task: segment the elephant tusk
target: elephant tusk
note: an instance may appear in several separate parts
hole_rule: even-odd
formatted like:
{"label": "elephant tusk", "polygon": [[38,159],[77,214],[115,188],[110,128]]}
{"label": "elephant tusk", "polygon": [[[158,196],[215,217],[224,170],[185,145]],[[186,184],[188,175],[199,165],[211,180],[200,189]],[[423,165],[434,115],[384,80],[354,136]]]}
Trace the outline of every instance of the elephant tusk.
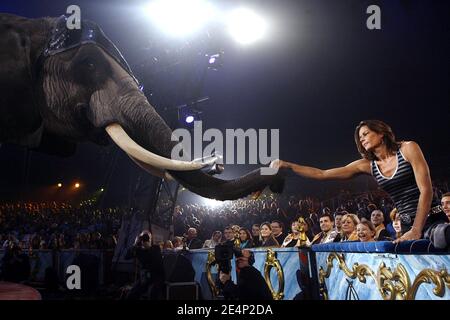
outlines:
{"label": "elephant tusk", "polygon": [[201,162],[189,161],[191,162],[170,159],[160,156],[149,151],[140,146],[133,140],[131,138],[119,124],[114,123],[107,126],[106,129],[107,133],[118,146],[131,157],[144,163],[149,165],[154,168],[164,170],[185,171],[198,170],[206,166],[213,164],[217,159],[214,157],[209,158],[207,162]]}
{"label": "elephant tusk", "polygon": [[134,162],[140,167],[152,175],[158,177],[167,181],[174,181],[174,178],[166,171],[158,169],[148,164],[136,159],[129,155],[130,159]]}

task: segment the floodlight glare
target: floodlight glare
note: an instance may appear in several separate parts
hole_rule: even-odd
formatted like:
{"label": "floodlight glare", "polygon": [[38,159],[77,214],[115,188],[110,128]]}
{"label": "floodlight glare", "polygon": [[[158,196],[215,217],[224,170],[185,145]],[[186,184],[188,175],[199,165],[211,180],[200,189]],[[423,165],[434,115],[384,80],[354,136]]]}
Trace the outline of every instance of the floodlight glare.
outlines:
{"label": "floodlight glare", "polygon": [[238,42],[242,44],[249,44],[254,42],[262,38],[266,34],[267,28],[267,24],[265,20],[250,9],[243,8],[239,8],[231,12],[227,20],[228,24],[228,28],[229,32],[234,39]]}
{"label": "floodlight glare", "polygon": [[80,184],[79,183],[75,183],[74,187],[75,185],[75,188],[79,188],[80,186]]}
{"label": "floodlight glare", "polygon": [[205,0],[155,0],[146,6],[145,10],[150,17],[153,23],[164,32],[174,36],[185,36],[193,33],[199,30],[204,25],[213,18],[215,14],[215,10],[213,6]]}
{"label": "floodlight glare", "polygon": [[194,120],[194,116],[190,115],[185,118],[185,122],[189,124],[193,122]]}
{"label": "floodlight glare", "polygon": [[60,188],[62,187],[62,183],[58,183],[57,185],[59,189]]}

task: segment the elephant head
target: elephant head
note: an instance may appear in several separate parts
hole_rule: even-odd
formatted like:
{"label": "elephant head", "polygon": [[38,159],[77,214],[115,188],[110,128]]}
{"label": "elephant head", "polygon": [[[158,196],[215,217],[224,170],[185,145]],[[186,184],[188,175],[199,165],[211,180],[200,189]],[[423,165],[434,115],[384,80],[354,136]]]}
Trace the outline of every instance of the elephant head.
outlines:
{"label": "elephant head", "polygon": [[[109,144],[110,138],[140,166],[154,175],[176,180],[188,189],[202,196],[222,200],[236,199],[270,186],[273,192],[281,192],[284,180],[278,175],[263,175],[257,170],[234,180],[227,181],[215,178],[201,171],[204,163],[181,161],[170,159],[171,152],[176,143],[171,139],[172,131],[151,105],[141,90],[129,67],[117,49],[95,23],[83,21],[81,30],[67,30],[64,18],[27,19],[11,15],[0,14],[0,56],[5,57],[1,62],[0,80],[1,88],[0,140],[19,143],[47,151],[48,141],[58,141],[60,146],[74,146],[77,142],[86,140],[103,145]],[[72,148],[62,148],[69,152]]]}

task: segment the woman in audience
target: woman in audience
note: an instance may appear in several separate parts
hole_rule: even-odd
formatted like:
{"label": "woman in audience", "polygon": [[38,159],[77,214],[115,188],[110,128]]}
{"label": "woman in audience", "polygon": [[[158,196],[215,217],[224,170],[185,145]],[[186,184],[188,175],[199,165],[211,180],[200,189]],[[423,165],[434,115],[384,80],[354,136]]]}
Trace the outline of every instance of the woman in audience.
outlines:
{"label": "woman in audience", "polygon": [[274,237],[272,233],[272,230],[270,222],[265,222],[261,224],[260,229],[260,237],[261,247],[278,247],[280,246],[276,239]]}
{"label": "woman in audience", "polygon": [[390,213],[390,217],[392,221],[392,225],[394,230],[395,230],[395,237],[396,239],[400,237],[401,237],[402,233],[401,228],[401,220],[399,216],[398,211],[395,207]]}
{"label": "woman in audience", "polygon": [[300,225],[298,221],[296,220],[291,223],[291,227],[292,233],[288,234],[284,240],[282,246],[283,247],[297,247],[299,246],[298,242],[299,236],[300,238],[300,233],[299,229]]}
{"label": "woman in audience", "polygon": [[215,248],[215,246],[221,242],[222,236],[222,232],[220,231],[214,231],[211,237],[211,239],[206,240],[203,245],[203,248]]}
{"label": "woman in audience", "polygon": [[356,231],[356,227],[359,223],[360,222],[358,218],[355,214],[349,214],[351,213],[344,215],[342,218],[341,237],[341,241],[353,241],[358,240],[358,237]]}
{"label": "woman in audience", "polygon": [[376,232],[374,225],[369,221],[367,219],[363,218],[357,226],[357,235],[359,239],[359,241],[364,242],[368,242],[375,241],[374,237]]}
{"label": "woman in audience", "polygon": [[239,232],[240,247],[241,249],[248,248],[252,248],[253,246],[253,240],[251,236],[251,234],[249,230],[244,228],[241,228]]}

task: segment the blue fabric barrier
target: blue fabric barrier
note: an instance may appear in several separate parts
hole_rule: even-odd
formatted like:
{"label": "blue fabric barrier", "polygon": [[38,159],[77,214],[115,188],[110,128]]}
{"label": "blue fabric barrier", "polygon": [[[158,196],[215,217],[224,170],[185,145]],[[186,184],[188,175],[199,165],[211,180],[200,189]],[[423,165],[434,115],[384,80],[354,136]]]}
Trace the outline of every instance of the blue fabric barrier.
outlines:
{"label": "blue fabric barrier", "polygon": [[444,254],[448,252],[442,249],[438,249],[433,246],[429,240],[421,239],[422,240],[405,241],[395,244],[390,241],[358,242],[360,241],[341,242],[313,245],[311,249],[315,252],[350,252],[373,253],[397,253],[422,254],[429,253]]}

